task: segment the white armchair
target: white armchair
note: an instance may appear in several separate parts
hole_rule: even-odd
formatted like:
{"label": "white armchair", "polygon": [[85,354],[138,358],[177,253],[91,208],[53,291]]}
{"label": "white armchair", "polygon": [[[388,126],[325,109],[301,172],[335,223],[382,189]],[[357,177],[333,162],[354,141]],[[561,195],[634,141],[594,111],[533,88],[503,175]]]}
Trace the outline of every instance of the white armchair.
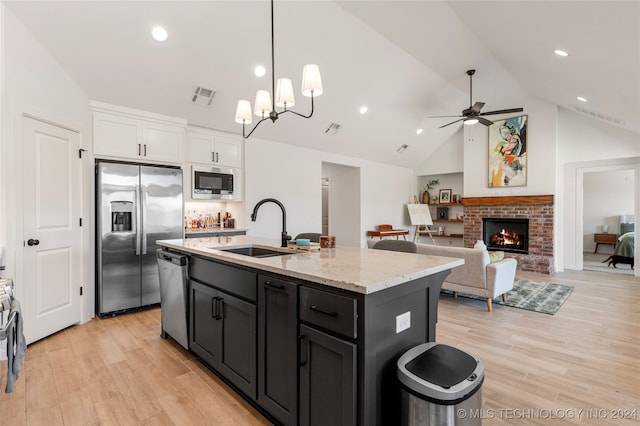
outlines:
{"label": "white armchair", "polygon": [[517,261],[512,258],[506,258],[491,264],[488,251],[484,249],[476,249],[456,247],[444,247],[417,243],[417,253],[429,255],[463,258],[466,263],[462,266],[453,268],[450,275],[446,277],[442,288],[453,291],[455,297],[459,292],[485,297],[488,311],[492,312],[492,299],[501,294],[504,302],[506,298],[506,293],[513,288],[517,265]]}

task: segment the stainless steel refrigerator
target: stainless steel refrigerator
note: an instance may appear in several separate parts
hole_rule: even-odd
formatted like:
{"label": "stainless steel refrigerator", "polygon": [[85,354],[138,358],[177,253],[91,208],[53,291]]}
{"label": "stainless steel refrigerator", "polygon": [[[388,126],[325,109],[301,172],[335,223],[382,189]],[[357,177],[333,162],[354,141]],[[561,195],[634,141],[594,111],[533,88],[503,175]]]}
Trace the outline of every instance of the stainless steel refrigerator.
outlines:
{"label": "stainless steel refrigerator", "polygon": [[96,165],[97,291],[96,303],[98,315],[110,314],[129,309],[160,303],[158,268],[156,258],[157,240],[183,238],[184,229],[182,171],[178,168],[100,161]]}

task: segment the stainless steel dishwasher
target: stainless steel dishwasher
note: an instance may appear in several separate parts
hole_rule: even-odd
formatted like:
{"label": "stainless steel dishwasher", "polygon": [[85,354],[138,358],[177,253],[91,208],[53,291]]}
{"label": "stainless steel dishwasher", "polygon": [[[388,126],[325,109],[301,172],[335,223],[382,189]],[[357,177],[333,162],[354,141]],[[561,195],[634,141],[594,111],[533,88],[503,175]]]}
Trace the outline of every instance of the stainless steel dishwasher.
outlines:
{"label": "stainless steel dishwasher", "polygon": [[159,272],[160,295],[161,303],[161,337],[165,339],[170,336],[186,349],[189,349],[187,308],[188,304],[188,280],[187,276],[188,262],[188,257],[184,255],[168,251],[161,249],[157,249],[157,257]]}

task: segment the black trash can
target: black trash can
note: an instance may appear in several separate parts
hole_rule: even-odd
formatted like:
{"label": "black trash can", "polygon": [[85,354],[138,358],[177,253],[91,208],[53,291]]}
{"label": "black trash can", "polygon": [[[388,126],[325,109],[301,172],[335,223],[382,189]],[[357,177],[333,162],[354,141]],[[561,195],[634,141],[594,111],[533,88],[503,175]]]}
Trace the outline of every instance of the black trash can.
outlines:
{"label": "black trash can", "polygon": [[470,354],[450,346],[433,342],[419,345],[407,351],[399,358],[397,372],[402,388],[402,426],[454,426],[481,425],[481,411],[482,405],[481,388],[484,378],[484,367],[482,362]]}

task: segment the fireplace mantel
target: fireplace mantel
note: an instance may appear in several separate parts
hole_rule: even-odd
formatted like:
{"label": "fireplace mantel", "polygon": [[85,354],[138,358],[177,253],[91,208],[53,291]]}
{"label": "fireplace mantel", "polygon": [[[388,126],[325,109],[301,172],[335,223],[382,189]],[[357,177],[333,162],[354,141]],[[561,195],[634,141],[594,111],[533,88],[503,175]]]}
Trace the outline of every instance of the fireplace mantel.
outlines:
{"label": "fireplace mantel", "polygon": [[534,195],[532,196],[509,196],[487,197],[463,197],[462,202],[463,206],[492,206],[515,205],[553,205],[554,199],[554,195]]}

